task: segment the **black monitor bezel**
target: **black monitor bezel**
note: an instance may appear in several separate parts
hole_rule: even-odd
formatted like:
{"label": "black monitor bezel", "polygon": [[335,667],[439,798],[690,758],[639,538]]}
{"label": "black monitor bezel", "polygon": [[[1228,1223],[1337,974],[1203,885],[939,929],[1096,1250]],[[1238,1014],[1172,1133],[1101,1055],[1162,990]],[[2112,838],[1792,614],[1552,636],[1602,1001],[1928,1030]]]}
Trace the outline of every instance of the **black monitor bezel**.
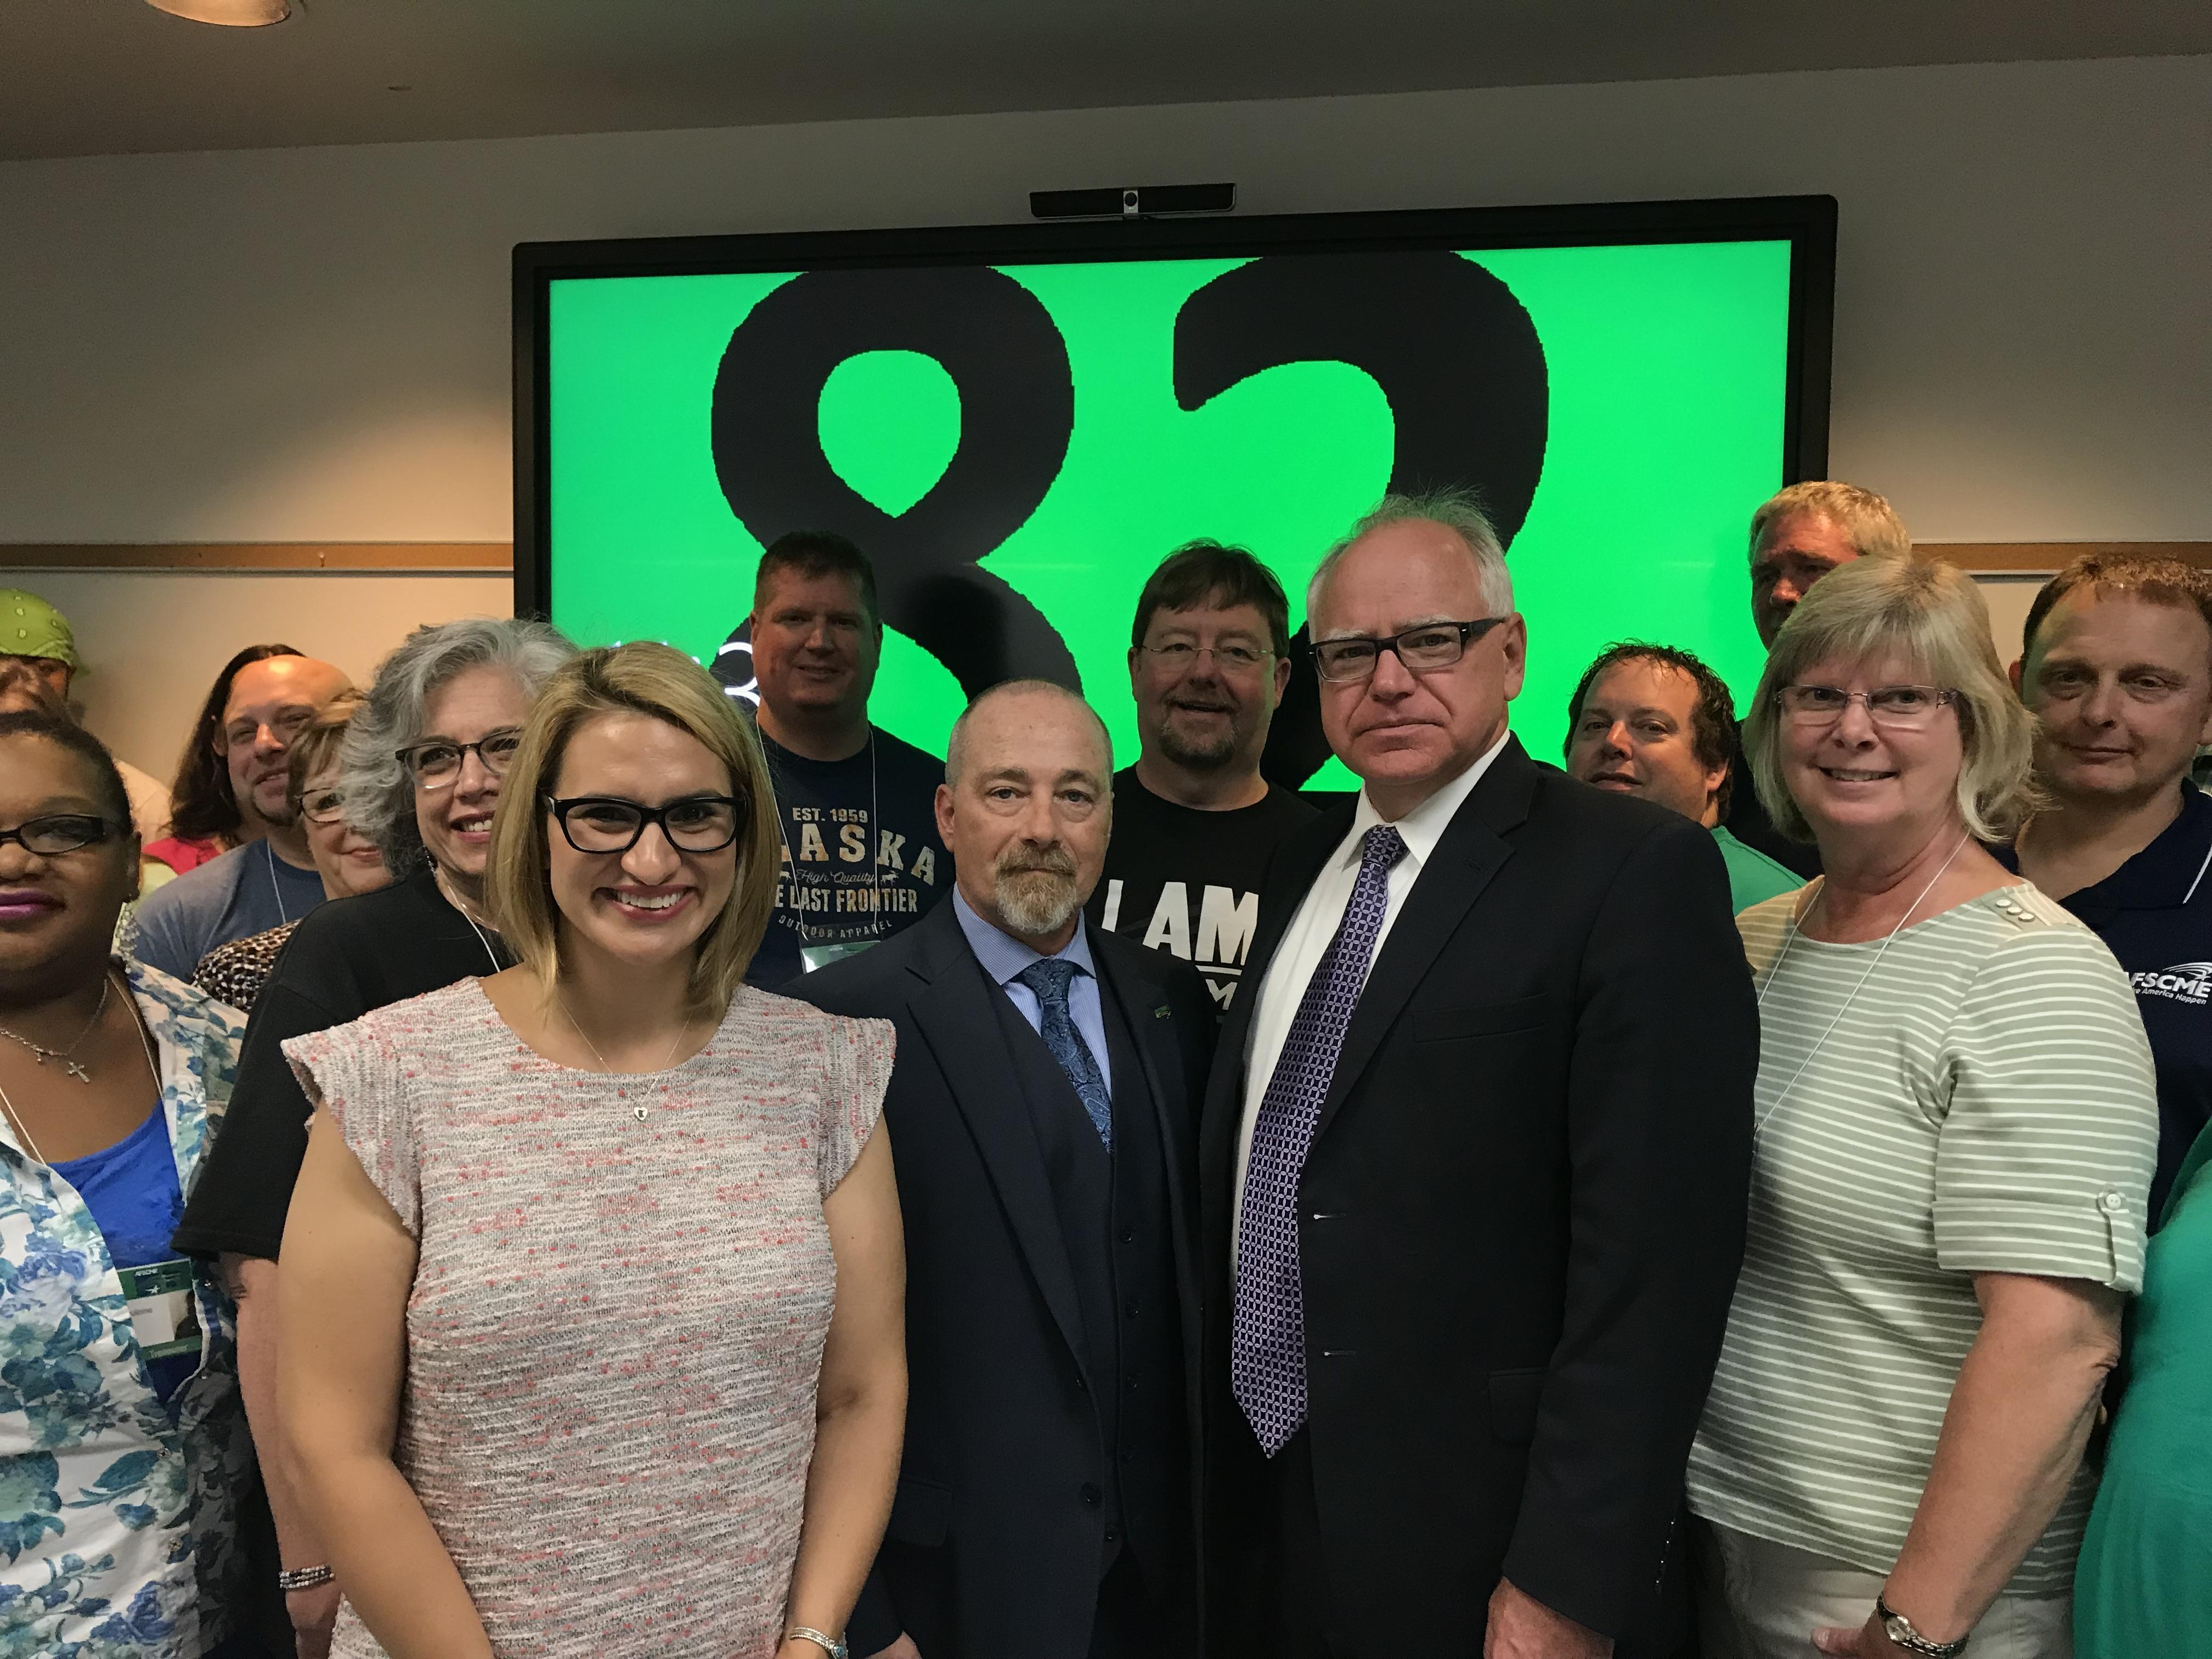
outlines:
{"label": "black monitor bezel", "polygon": [[1782,475],[1784,484],[1826,475],[1838,204],[1821,195],[1562,205],[1311,214],[1176,220],[1136,219],[869,230],[519,243],[512,258],[514,507],[514,583],[515,615],[550,617],[552,606],[548,305],[551,282],[575,277],[650,276],[957,264],[1005,264],[1169,258],[1248,258],[1270,252],[1504,248],[1784,240],[1791,244]]}

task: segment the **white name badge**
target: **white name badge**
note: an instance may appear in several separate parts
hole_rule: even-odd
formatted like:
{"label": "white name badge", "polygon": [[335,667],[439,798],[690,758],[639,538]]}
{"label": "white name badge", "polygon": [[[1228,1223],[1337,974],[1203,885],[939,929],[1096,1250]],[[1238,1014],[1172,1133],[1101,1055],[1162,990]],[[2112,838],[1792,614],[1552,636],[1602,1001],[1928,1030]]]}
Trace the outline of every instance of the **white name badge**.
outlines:
{"label": "white name badge", "polygon": [[192,1265],[185,1259],[173,1260],[118,1270],[130,1311],[134,1332],[143,1354],[150,1360],[201,1352],[202,1333],[194,1297]]}
{"label": "white name badge", "polygon": [[811,973],[866,951],[879,941],[873,939],[856,942],[818,945],[801,947],[800,956],[804,972]]}

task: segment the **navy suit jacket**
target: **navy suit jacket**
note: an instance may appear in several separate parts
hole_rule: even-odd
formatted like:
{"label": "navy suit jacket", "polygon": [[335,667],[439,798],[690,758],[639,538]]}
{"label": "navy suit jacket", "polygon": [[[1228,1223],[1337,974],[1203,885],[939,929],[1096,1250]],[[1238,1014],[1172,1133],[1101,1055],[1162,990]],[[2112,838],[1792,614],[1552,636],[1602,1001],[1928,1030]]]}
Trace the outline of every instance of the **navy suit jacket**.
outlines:
{"label": "navy suit jacket", "polygon": [[[848,1639],[855,1655],[872,1652],[906,1630],[929,1659],[1086,1659],[1104,1553],[1105,1434],[1092,1396],[1117,1379],[1089,1376],[1074,1275],[1018,1066],[993,1000],[1004,995],[975,960],[949,902],[894,939],[783,988],[830,1012],[893,1020],[898,1048],[884,1107],[904,1218],[908,1262],[907,1339],[909,1399],[902,1467],[883,1551]],[[1197,1118],[1217,1025],[1205,984],[1188,965],[1092,928],[1089,937],[1103,991],[1134,1042],[1136,1066],[1114,1070],[1115,1115],[1149,1103],[1164,1152],[1168,1212],[1155,1218],[1173,1247],[1189,1468],[1180,1473],[1194,1536],[1200,1497],[1200,1347],[1195,1164]]]}

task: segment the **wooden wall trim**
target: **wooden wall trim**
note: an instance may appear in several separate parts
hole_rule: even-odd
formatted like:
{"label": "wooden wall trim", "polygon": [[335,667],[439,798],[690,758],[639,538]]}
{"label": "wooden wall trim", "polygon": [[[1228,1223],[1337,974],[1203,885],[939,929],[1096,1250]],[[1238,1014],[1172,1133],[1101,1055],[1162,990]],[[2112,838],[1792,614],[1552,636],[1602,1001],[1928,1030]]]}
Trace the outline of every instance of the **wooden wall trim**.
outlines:
{"label": "wooden wall trim", "polygon": [[[509,543],[320,543],[0,544],[0,569],[163,570],[207,573],[285,572],[345,574],[458,572],[485,575],[508,574],[513,569],[513,547]],[[2050,574],[2087,552],[2171,557],[2212,570],[2212,541],[2167,542],[1980,543],[1918,543],[1916,550],[1982,574]]]}
{"label": "wooden wall trim", "polygon": [[1969,571],[1979,574],[2052,574],[2079,557],[2092,553],[2172,558],[2200,568],[2212,568],[2212,541],[1988,544],[1981,543],[1915,543],[1916,551],[1943,559]]}
{"label": "wooden wall trim", "polygon": [[432,574],[457,572],[479,575],[506,574],[514,568],[511,543],[355,543],[351,542],[99,544],[0,544],[0,569],[159,570],[213,574],[224,573]]}

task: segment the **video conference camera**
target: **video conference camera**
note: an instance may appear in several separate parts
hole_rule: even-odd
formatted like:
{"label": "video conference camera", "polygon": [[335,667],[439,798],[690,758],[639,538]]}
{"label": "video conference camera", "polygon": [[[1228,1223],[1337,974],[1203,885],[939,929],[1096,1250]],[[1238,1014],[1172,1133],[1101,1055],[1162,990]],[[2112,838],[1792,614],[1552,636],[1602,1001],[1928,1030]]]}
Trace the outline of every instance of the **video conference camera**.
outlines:
{"label": "video conference camera", "polygon": [[1031,216],[1041,220],[1118,217],[1130,219],[1231,212],[1235,207],[1236,187],[1232,183],[1037,191],[1030,193]]}

